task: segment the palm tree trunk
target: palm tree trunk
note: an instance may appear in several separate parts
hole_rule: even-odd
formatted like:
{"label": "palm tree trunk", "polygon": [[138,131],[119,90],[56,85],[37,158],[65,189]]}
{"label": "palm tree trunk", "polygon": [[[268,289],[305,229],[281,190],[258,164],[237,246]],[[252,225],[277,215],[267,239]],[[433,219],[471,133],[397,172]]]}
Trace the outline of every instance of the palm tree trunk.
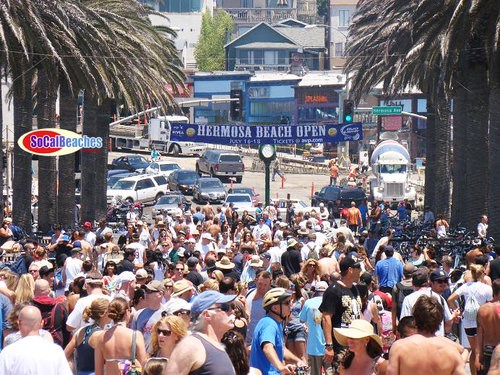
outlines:
{"label": "palm tree trunk", "polygon": [[489,166],[490,170],[489,179],[489,189],[488,204],[490,224],[488,230],[488,235],[496,239],[500,239],[500,157],[500,116],[498,113],[500,106],[500,51],[496,50],[491,64],[490,75],[489,118],[490,122],[489,139]]}
{"label": "palm tree trunk", "polygon": [[431,208],[436,213],[435,189],[436,177],[438,170],[438,163],[436,153],[438,139],[436,135],[437,120],[435,104],[428,100],[427,105],[427,116],[426,139],[426,152],[425,157],[426,157],[425,180],[425,201],[424,205]]}
{"label": "palm tree trunk", "polygon": [[101,138],[103,141],[103,147],[95,154],[96,158],[96,165],[95,194],[96,199],[95,208],[95,219],[105,218],[107,209],[107,170],[109,147],[109,123],[115,108],[115,101],[107,98],[99,107],[97,117],[96,136]]}
{"label": "palm tree trunk", "polygon": [[465,147],[466,153],[466,176],[465,199],[467,202],[467,209],[464,213],[464,223],[467,228],[475,229],[479,219],[480,215],[487,213],[488,192],[488,185],[487,180],[489,175],[488,156],[488,132],[489,100],[488,73],[486,64],[475,62],[470,64],[467,72],[465,86],[471,94],[467,96],[466,111],[466,115],[467,139]]}
{"label": "palm tree trunk", "polygon": [[[40,156],[38,164],[38,196],[43,198],[38,200],[38,229],[46,234],[50,229],[51,225],[55,224],[57,219],[57,158],[54,156]],[[38,69],[38,85],[37,102],[39,109],[38,120],[37,124],[39,129],[44,128],[51,128],[55,126],[55,120],[57,93],[56,79],[52,76],[49,80],[46,69]]]}
{"label": "palm tree trunk", "polygon": [[468,208],[468,201],[466,201],[467,177],[466,160],[467,156],[466,152],[467,134],[466,118],[467,102],[468,97],[466,90],[460,86],[456,90],[454,98],[453,128],[452,172],[453,183],[452,200],[452,209],[451,224],[454,226],[461,225],[465,225],[464,220],[465,213]]}
{"label": "palm tree trunk", "polygon": [[[82,150],[81,155],[81,218],[82,222],[95,220],[96,216],[96,190],[95,186],[97,173],[97,169],[102,168],[103,167],[96,164],[95,150]],[[96,99],[86,96],[85,98],[83,122],[83,133],[89,137],[96,137],[97,127],[97,111],[98,107]]]}
{"label": "palm tree trunk", "polygon": [[[32,164],[31,166],[32,155],[24,151],[15,142],[14,149],[13,198],[13,218],[15,223],[25,230],[27,234],[32,234],[31,217],[31,199],[32,177]],[[32,86],[33,72],[28,69],[24,71],[23,82],[14,89],[13,104],[14,102],[14,139],[17,140],[24,134],[32,130],[33,103],[32,92]],[[20,74],[13,74],[20,77]]]}
{"label": "palm tree trunk", "polygon": [[[3,166],[3,162],[4,154],[3,149],[4,144],[6,145],[6,149],[8,149],[8,143],[4,142],[3,135],[3,105],[2,80],[2,74],[0,74],[0,178],[0,190],[1,194],[0,205],[0,221],[4,222],[3,221],[4,217],[4,195],[3,193],[4,189],[4,185],[3,172],[4,174]],[[4,70],[0,68],[0,73]],[[8,196],[8,191],[7,194]]]}
{"label": "palm tree trunk", "polygon": [[[59,156],[58,184],[58,223],[63,227],[68,228],[73,226],[75,219],[75,154]],[[59,106],[60,124],[60,128],[76,132],[77,116],[76,118],[77,103],[76,99],[71,92],[67,82],[63,79],[60,86],[60,101]]]}
{"label": "palm tree trunk", "polygon": [[450,163],[451,145],[451,129],[450,102],[444,98],[444,94],[437,96],[436,105],[437,111],[435,121],[435,129],[434,133],[436,138],[435,145],[436,172],[434,175],[435,180],[434,185],[434,208],[436,213],[442,213],[448,220],[450,216],[451,180],[451,167]]}

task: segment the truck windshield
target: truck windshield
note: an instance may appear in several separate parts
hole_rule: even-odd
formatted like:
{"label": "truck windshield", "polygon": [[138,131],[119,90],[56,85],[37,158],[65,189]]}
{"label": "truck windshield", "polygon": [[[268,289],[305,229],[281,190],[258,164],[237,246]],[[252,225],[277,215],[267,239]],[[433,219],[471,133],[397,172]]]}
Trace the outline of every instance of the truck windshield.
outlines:
{"label": "truck windshield", "polygon": [[380,173],[406,173],[406,165],[400,164],[384,164],[380,165]]}

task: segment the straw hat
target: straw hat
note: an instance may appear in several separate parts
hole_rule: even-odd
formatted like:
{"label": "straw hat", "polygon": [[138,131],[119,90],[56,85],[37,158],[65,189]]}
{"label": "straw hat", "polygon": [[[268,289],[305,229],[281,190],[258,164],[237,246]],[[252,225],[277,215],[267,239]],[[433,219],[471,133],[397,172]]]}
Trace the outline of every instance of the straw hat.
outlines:
{"label": "straw hat", "polygon": [[176,281],[173,286],[173,292],[171,296],[175,297],[179,296],[188,291],[194,289],[192,283],[185,279],[181,279],[183,280]]}
{"label": "straw hat", "polygon": [[334,328],[334,335],[339,344],[343,346],[347,346],[347,338],[355,339],[359,339],[369,337],[374,339],[381,348],[382,344],[381,338],[373,332],[373,327],[370,323],[365,320],[358,319],[352,321],[349,328]]}
{"label": "straw hat", "polygon": [[223,256],[219,262],[216,262],[216,268],[220,269],[225,270],[233,269],[235,266],[235,264],[231,262],[229,258],[227,256]]}
{"label": "straw hat", "polygon": [[263,263],[263,261],[260,257],[259,255],[252,255],[252,256],[249,262],[249,266],[252,267],[262,267]]}

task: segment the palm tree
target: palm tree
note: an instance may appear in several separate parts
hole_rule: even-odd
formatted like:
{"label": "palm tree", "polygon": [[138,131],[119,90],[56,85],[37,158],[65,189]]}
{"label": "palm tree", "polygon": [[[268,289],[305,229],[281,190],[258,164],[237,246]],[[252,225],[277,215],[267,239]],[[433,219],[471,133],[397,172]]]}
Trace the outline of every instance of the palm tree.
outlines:
{"label": "palm tree", "polygon": [[[463,107],[454,106],[457,115],[454,119],[454,161],[453,222],[462,221],[467,227],[474,227],[479,214],[484,213],[487,200],[488,160],[488,103],[489,91],[487,78],[488,60],[486,50],[490,52],[494,35],[499,35],[494,26],[498,23],[498,4],[488,0],[482,0],[472,3],[429,0],[419,1],[387,0],[372,2],[360,1],[358,13],[359,23],[355,20],[352,28],[353,44],[349,54],[354,55],[348,63],[348,68],[355,71],[355,91],[364,92],[379,81],[383,81],[386,89],[393,92],[414,84],[427,94],[430,103],[437,108],[436,112],[442,119],[435,129],[440,132],[434,136],[440,141],[429,144],[431,155],[440,155],[434,168],[427,164],[425,181],[440,181],[440,194],[436,186],[426,187],[426,202],[429,198],[435,203],[447,200],[445,191],[449,191],[444,178],[443,166],[449,164],[441,157],[449,154],[448,146],[443,146],[442,138],[447,140],[449,135],[447,108],[451,95],[456,95],[455,104],[460,103]],[[438,154],[431,151],[436,145],[442,150]],[[455,217],[460,212],[460,218]]]}

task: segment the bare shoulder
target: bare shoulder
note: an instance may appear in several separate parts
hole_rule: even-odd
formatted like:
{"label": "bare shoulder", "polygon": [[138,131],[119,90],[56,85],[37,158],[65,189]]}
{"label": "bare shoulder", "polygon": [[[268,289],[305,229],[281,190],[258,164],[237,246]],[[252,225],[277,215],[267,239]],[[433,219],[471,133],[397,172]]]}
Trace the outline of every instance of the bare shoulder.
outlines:
{"label": "bare shoulder", "polygon": [[200,340],[192,336],[186,336],[177,344],[171,356],[171,359],[167,366],[167,374],[173,374],[177,375],[182,374],[187,374],[194,370],[198,369],[204,362],[206,358],[206,353]]}
{"label": "bare shoulder", "polygon": [[89,345],[94,349],[98,347],[103,341],[104,333],[107,331],[101,330],[93,333],[92,334],[89,339]]}

